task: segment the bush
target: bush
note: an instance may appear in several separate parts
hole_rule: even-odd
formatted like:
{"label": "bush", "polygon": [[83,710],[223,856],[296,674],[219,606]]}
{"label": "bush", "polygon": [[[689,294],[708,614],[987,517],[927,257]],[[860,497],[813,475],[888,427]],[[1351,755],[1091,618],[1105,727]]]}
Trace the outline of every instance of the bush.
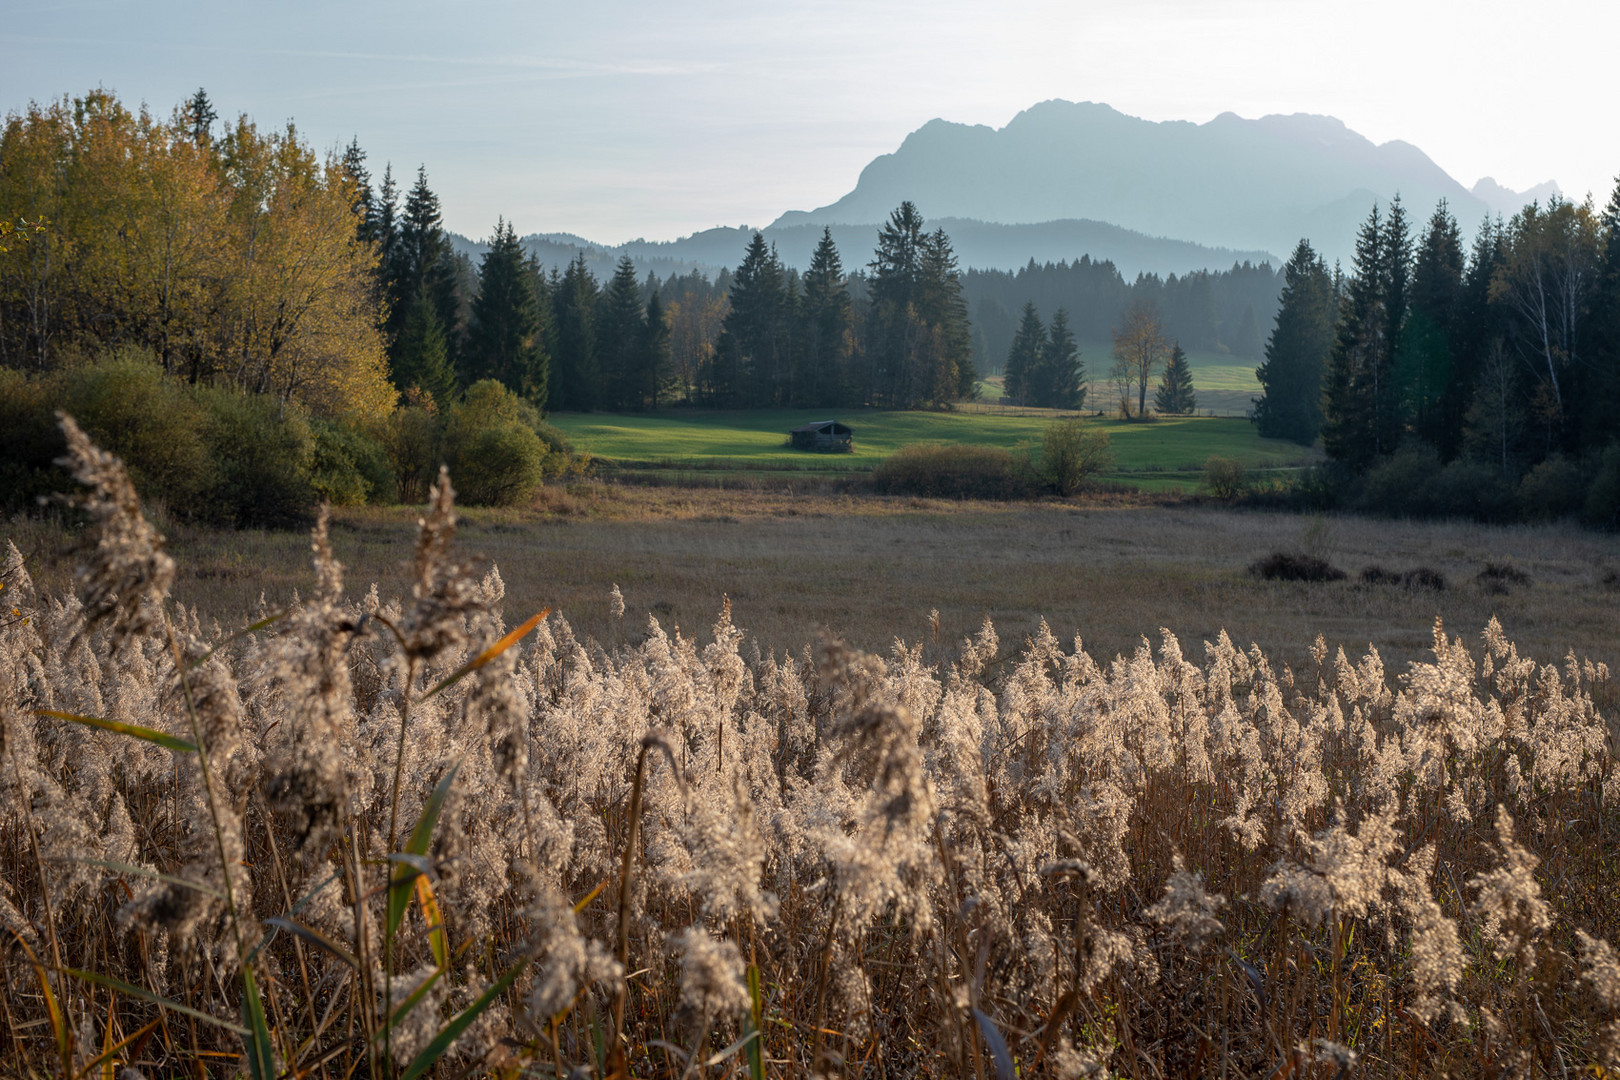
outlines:
{"label": "bush", "polygon": [[53,464],[63,452],[66,446],[53,416],[51,397],[44,385],[15,370],[0,368],[0,509],[8,513],[33,508],[40,497],[66,490],[71,482],[66,472]]}
{"label": "bush", "polygon": [[212,517],[198,503],[214,483],[217,463],[205,436],[206,414],[188,383],[167,376],[151,354],[126,348],[93,363],[62,370],[44,382],[44,389],[55,401],[45,409],[45,421],[51,425],[52,458],[61,453],[64,442],[55,427],[54,408],[67,412],[92,439],[124,460],[138,488],[158,496],[183,516]]}
{"label": "bush", "polygon": [[541,423],[534,406],[495,380],[482,380],[469,387],[462,401],[450,409],[445,422],[444,453],[461,500],[473,505],[514,505],[531,499],[547,474],[548,446],[536,432]]}
{"label": "bush", "polygon": [[1511,564],[1488,563],[1474,578],[1483,591],[1490,595],[1507,595],[1515,587],[1527,586],[1531,580],[1527,573]]}
{"label": "bush", "polygon": [[1076,418],[1053,421],[1046,429],[1042,439],[1039,474],[1042,485],[1064,497],[1071,495],[1114,461],[1108,433]]}
{"label": "bush", "polygon": [[952,498],[1012,499],[1027,498],[1032,492],[1030,482],[1014,455],[1003,449],[987,446],[948,444],[907,446],[884,460],[873,470],[871,483],[874,490],[880,493]]}
{"label": "bush", "polygon": [[1244,489],[1246,470],[1242,463],[1234,459],[1212,454],[1206,461],[1204,469],[1204,484],[1217,499],[1228,500],[1236,497]]}
{"label": "bush", "polygon": [[1395,454],[1372,467],[1363,478],[1359,495],[1355,502],[1356,508],[1365,512],[1400,517],[1429,515],[1434,513],[1429,482],[1442,471],[1438,453],[1427,444],[1416,442],[1401,447]]}
{"label": "bush", "polygon": [[223,524],[265,526],[291,525],[307,519],[317,499],[310,475],[314,454],[314,439],[307,421],[290,408],[283,410],[267,395],[246,394],[222,388],[200,388],[197,396],[206,410],[206,439],[217,464],[212,483],[197,505],[197,514]]}
{"label": "bush", "polygon": [[377,441],[366,434],[338,424],[318,420],[312,422],[313,452],[309,477],[317,498],[339,506],[354,506],[393,500],[397,486],[387,453]]}
{"label": "bush", "polygon": [[1249,566],[1250,574],[1265,580],[1297,581],[1318,583],[1344,580],[1348,575],[1323,559],[1297,552],[1274,552]]}
{"label": "bush", "polygon": [[1436,516],[1463,517],[1483,521],[1501,521],[1513,519],[1515,492],[1511,484],[1504,479],[1498,469],[1473,459],[1460,458],[1447,465],[1429,480],[1422,494],[1425,512]]}
{"label": "bush", "polygon": [[1561,454],[1554,454],[1535,466],[1519,483],[1518,500],[1522,515],[1528,520],[1553,520],[1571,515],[1581,510],[1587,495],[1585,478],[1578,464]]}
{"label": "bush", "polygon": [[1583,516],[1588,523],[1598,527],[1613,529],[1620,525],[1620,444],[1607,447],[1599,459],[1592,482],[1586,494]]}

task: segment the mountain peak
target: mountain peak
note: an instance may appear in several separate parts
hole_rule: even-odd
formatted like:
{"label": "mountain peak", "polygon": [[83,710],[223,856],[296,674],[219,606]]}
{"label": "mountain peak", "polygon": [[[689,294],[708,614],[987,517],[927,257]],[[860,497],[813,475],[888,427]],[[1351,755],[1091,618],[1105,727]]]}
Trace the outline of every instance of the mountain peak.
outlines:
{"label": "mountain peak", "polygon": [[1335,117],[1301,113],[1247,119],[1229,110],[1202,124],[1185,121],[1153,122],[1126,114],[1105,103],[1050,99],[1021,110],[1001,129],[932,120],[907,137],[896,152],[880,156],[865,167],[853,192],[817,210],[784,215],[778,223],[876,224],[902,201],[911,200],[928,216],[1021,225],[1060,220],[1103,221],[1152,236],[1167,237],[1228,249],[1289,251],[1303,235],[1331,258],[1350,255],[1356,228],[1375,201],[1386,202],[1399,191],[1408,206],[1427,208],[1443,197],[1460,217],[1484,213],[1486,202],[1450,177],[1419,148],[1399,140],[1377,145]]}

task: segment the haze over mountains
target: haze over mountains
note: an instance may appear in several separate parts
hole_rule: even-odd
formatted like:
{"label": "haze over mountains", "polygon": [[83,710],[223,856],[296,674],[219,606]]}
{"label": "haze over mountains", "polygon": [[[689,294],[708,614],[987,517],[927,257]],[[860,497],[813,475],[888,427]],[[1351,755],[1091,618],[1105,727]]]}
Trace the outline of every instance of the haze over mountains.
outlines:
{"label": "haze over mountains", "polygon": [[[1090,258],[1112,260],[1129,279],[1141,271],[1164,274],[1269,260],[1277,266],[1303,236],[1330,260],[1350,261],[1356,231],[1375,201],[1384,206],[1398,191],[1416,227],[1443,197],[1467,233],[1489,214],[1510,215],[1531,199],[1544,200],[1559,191],[1551,181],[1525,192],[1513,192],[1487,177],[1467,189],[1412,144],[1399,141],[1375,144],[1333,117],[1300,114],[1244,119],[1228,111],[1206,123],[1149,121],[1125,115],[1105,104],[1048,100],[1025,110],[1000,129],[933,119],[865,168],[853,190],[825,207],[785,213],[763,231],[788,265],[804,269],[823,226],[831,226],[848,270],[868,260],[878,226],[904,199],[914,202],[933,226],[947,229],[962,266],[1012,269],[1027,263]],[[607,267],[622,254],[661,274],[736,265],[751,229],[712,229],[672,242],[637,241],[617,246],[593,245],[573,236],[535,235],[524,240],[543,262],[556,265],[585,249],[588,262]]]}

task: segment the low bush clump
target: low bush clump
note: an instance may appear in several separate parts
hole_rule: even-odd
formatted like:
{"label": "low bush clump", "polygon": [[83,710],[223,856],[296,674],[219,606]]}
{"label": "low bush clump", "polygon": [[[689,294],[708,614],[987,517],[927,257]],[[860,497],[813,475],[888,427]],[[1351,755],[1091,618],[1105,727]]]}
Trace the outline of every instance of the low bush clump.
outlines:
{"label": "low bush clump", "polygon": [[1530,576],[1523,570],[1509,563],[1487,562],[1484,568],[1476,575],[1475,580],[1486,593],[1493,595],[1507,595],[1513,587],[1522,587],[1530,584]]}
{"label": "low bush clump", "polygon": [[1205,462],[1203,478],[1204,484],[1215,498],[1226,500],[1232,500],[1244,491],[1246,480],[1246,470],[1242,463],[1235,459],[1212,454]]}
{"label": "low bush clump", "polygon": [[1298,552],[1280,552],[1274,552],[1251,564],[1249,573],[1264,580],[1293,581],[1318,583],[1346,580],[1346,573],[1321,558]]}
{"label": "low bush clump", "polygon": [[1109,467],[1114,459],[1108,434],[1104,430],[1087,424],[1081,419],[1054,420],[1045,430],[1041,443],[1038,471],[1042,485],[1059,496],[1068,497],[1083,487],[1099,472]]}
{"label": "low bush clump", "polygon": [[1026,471],[1011,452],[997,447],[963,444],[919,445],[906,446],[884,460],[872,471],[871,488],[878,493],[947,498],[1006,500],[1028,498],[1034,491]]}

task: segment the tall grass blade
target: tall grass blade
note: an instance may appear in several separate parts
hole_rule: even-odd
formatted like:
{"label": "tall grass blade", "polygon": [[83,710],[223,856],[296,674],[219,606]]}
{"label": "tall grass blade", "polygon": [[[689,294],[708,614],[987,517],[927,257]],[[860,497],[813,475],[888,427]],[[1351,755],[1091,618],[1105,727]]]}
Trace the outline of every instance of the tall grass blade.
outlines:
{"label": "tall grass blade", "polygon": [[276,1073],[271,1041],[263,1006],[250,965],[244,965],[242,969],[243,998],[242,1012],[249,1029],[243,1033],[250,1074],[254,1080],[274,1080]]}
{"label": "tall grass blade", "polygon": [[[340,874],[335,872],[311,889],[286,913],[286,917],[296,916],[324,889],[338,879]],[[256,946],[249,952],[246,963],[250,964],[255,960],[259,953],[275,937],[276,928],[272,927],[270,933],[264,936]]]}
{"label": "tall grass blade", "polygon": [[[451,768],[435,787],[423,808],[422,814],[405,845],[405,854],[420,857],[425,856],[430,845],[433,831],[439,818],[459,767]],[[397,931],[409,901],[412,881],[424,872],[420,864],[413,865],[403,860],[394,860],[400,864],[393,869],[387,905],[387,930],[390,940]]]}
{"label": "tall grass blade", "polygon": [[971,1012],[990,1051],[998,1080],[1017,1080],[1017,1075],[1007,1042],[989,1016],[975,1008]]}
{"label": "tall grass blade", "polygon": [[358,959],[344,947],[326,935],[292,919],[278,916],[265,919],[264,923],[289,932],[340,960],[357,971],[360,965]]}
{"label": "tall grass blade", "polygon": [[[142,1043],[161,1026],[163,1020],[159,1018],[151,1021],[144,1026],[115,1044],[107,1045],[100,1055],[85,1065],[76,1076],[83,1077],[100,1068],[104,1077],[112,1076],[112,1068],[119,1053],[133,1044]],[[111,1039],[112,1026],[109,1022],[106,1028],[108,1041]],[[129,1055],[133,1057],[139,1054],[139,1046]]]}
{"label": "tall grass blade", "polygon": [[427,691],[420,700],[425,701],[451,686],[470,673],[484,666],[518,642],[538,625],[551,611],[547,608],[509,632],[485,650]]}
{"label": "tall grass blade", "polygon": [[70,861],[117,871],[123,874],[149,878],[184,887],[214,898],[224,900],[224,893],[204,883],[177,876],[162,873],[153,869],[115,861],[84,858],[76,858]]}
{"label": "tall grass blade", "polygon": [[450,1021],[416,1057],[401,1076],[400,1080],[415,1080],[433,1066],[468,1026],[506,991],[522,972],[529,962],[522,959],[510,968],[475,1001]]}
{"label": "tall grass blade", "polygon": [[750,1012],[747,1021],[748,1030],[744,1035],[751,1034],[758,1036],[747,1045],[747,1057],[750,1076],[751,1080],[764,1080],[763,1013],[763,1003],[760,974],[757,964],[750,963],[747,968],[747,980],[750,1003]]}
{"label": "tall grass blade", "polygon": [[80,980],[97,984],[119,992],[157,1005],[161,1007],[224,1029],[246,1038],[250,1033],[246,1027],[163,997],[141,987],[102,974],[76,969],[63,969],[62,973]]}
{"label": "tall grass blade", "polygon": [[198,749],[193,743],[146,727],[102,718],[69,713],[55,710],[34,710],[35,715],[68,721],[134,737],[178,752],[195,753]]}
{"label": "tall grass blade", "polygon": [[448,945],[444,927],[444,921],[428,877],[424,874],[415,878],[415,893],[427,927],[429,938],[429,946],[437,966],[442,970],[446,969],[449,962]]}

